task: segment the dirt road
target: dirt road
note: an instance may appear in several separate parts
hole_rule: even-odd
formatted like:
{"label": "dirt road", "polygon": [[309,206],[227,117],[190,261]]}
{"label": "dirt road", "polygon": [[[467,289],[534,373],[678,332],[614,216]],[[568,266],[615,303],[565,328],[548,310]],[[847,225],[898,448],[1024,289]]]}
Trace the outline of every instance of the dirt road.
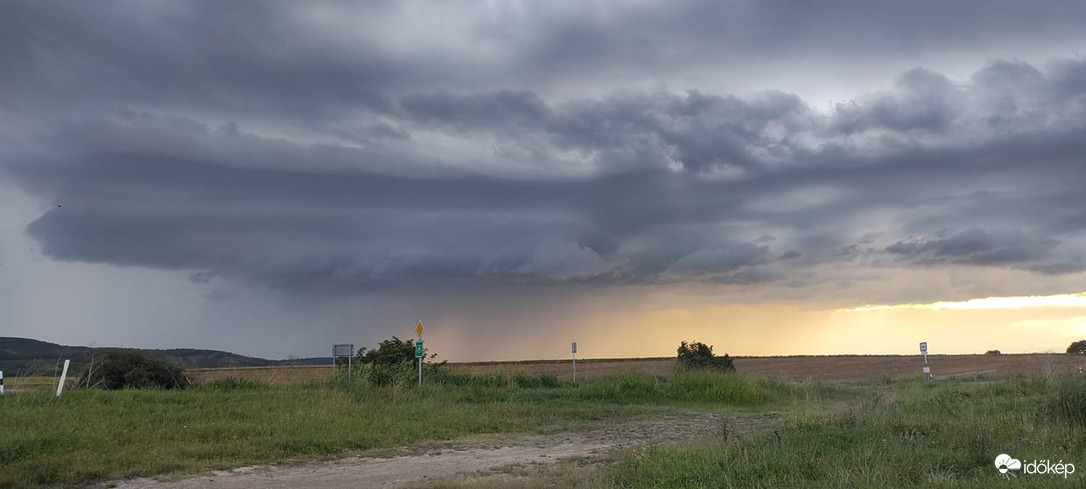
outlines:
{"label": "dirt road", "polygon": [[432,480],[474,473],[478,471],[516,464],[551,463],[570,457],[594,455],[617,449],[689,438],[712,436],[744,436],[769,425],[779,415],[773,414],[722,415],[715,413],[668,413],[640,417],[617,424],[574,432],[524,438],[505,444],[453,443],[431,448],[420,454],[387,458],[355,457],[332,461],[276,466],[247,467],[173,482],[139,479],[111,482],[98,487],[169,489],[203,489],[311,488],[392,487],[424,480]]}

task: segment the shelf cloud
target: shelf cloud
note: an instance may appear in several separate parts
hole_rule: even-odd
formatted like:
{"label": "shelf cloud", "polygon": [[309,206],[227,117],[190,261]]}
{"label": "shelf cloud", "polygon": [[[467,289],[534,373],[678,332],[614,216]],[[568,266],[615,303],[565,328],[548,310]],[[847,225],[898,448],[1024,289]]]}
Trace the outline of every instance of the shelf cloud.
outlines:
{"label": "shelf cloud", "polygon": [[[437,2],[192,2],[35,2],[10,5],[0,20],[0,173],[10,186],[44,206],[20,217],[25,234],[48,260],[182,272],[214,302],[233,301],[239,285],[300,297],[338,297],[435,283],[460,289],[503,287],[671,287],[788,288],[790,297],[822,297],[833,287],[909,270],[1018,270],[1042,279],[1086,272],[1086,164],[1086,62],[1073,47],[1085,41],[1086,7],[1044,2],[1025,10],[1015,2],[925,2],[886,6],[841,1],[800,8],[790,2],[714,2],[621,4],[472,2],[455,7]],[[902,292],[901,301],[938,299]]]}

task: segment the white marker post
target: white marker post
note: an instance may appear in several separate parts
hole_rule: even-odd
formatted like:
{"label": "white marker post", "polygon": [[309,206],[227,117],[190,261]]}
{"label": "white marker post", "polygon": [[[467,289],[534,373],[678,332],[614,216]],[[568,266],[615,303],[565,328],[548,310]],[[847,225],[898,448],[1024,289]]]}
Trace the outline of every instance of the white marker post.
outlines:
{"label": "white marker post", "polygon": [[66,375],[70,364],[70,360],[66,359],[64,365],[60,379],[57,389],[56,396],[60,396],[62,393],[66,378]]}
{"label": "white marker post", "polygon": [[0,371],[0,394],[1,396],[4,392],[3,372],[4,371]]}
{"label": "white marker post", "polygon": [[571,345],[572,355],[573,381],[576,382],[576,363],[577,343],[573,341]]}
{"label": "white marker post", "polygon": [[923,368],[923,372],[928,376],[929,380],[933,380],[933,375],[932,377],[930,366],[928,365],[927,356],[928,351],[926,342],[920,342],[920,350],[923,357],[924,364]]}

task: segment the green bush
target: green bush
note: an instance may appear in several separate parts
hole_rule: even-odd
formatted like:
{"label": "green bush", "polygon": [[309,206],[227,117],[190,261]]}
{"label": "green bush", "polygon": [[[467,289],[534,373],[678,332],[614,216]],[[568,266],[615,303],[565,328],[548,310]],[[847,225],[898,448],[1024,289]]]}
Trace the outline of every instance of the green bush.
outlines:
{"label": "green bush", "polygon": [[[410,339],[406,340],[394,336],[390,339],[381,341],[376,349],[368,350],[361,348],[355,356],[355,370],[350,376],[376,387],[386,387],[396,385],[407,385],[417,382],[417,359],[415,355],[415,341]],[[439,364],[429,363],[425,365],[424,382],[433,374],[439,377],[447,377],[443,371],[443,363]],[[433,359],[437,355],[430,355],[428,359]]]}
{"label": "green bush", "polygon": [[359,370],[359,374],[373,386],[384,387],[395,385],[401,385],[410,384],[417,381],[417,371],[410,362],[402,362],[393,364],[379,363],[374,363],[364,366]]}
{"label": "green bush", "polygon": [[1086,339],[1072,342],[1067,349],[1067,354],[1081,354],[1086,353]]}
{"label": "green bush", "polygon": [[388,366],[397,365],[403,363],[412,363],[416,361],[414,340],[409,339],[404,340],[394,336],[390,339],[381,341],[376,349],[367,351],[365,348],[361,348],[356,355],[355,361],[360,365],[381,365]]}
{"label": "green bush", "polygon": [[107,354],[101,361],[91,363],[77,379],[76,386],[109,390],[154,388],[171,389],[182,389],[190,383],[180,364],[168,362],[158,357],[133,351],[121,351]]}
{"label": "green bush", "polygon": [[734,372],[735,368],[732,360],[727,353],[722,356],[718,356],[713,353],[713,346],[698,342],[694,342],[688,343],[683,341],[678,349],[677,365],[680,370],[711,369],[727,372]]}

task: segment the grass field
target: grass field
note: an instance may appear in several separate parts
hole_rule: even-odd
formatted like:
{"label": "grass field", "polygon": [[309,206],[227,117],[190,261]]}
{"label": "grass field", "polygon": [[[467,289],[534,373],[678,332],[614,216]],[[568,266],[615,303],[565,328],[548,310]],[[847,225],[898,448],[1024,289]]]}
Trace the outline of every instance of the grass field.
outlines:
{"label": "grass field", "polygon": [[58,380],[52,377],[36,376],[32,376],[30,377],[9,377],[5,379],[5,387],[8,388],[13,389],[50,386],[55,388]]}
{"label": "grass field", "polygon": [[[4,380],[5,386],[5,390],[12,393],[35,390],[55,390],[58,384],[59,378],[43,376],[30,376],[28,377],[6,377]],[[69,377],[66,381],[66,387],[73,385],[75,381],[74,377]]]}
{"label": "grass field", "polygon": [[[497,486],[554,487],[885,487],[918,486],[987,487],[1000,481],[993,464],[994,456],[1006,452],[1023,461],[1044,460],[1086,464],[1086,376],[1057,372],[1004,377],[960,376],[931,382],[915,378],[846,382],[788,381],[698,372],[658,375],[642,372],[613,373],[574,384],[543,374],[452,374],[419,388],[410,384],[378,387],[356,380],[274,386],[249,380],[223,379],[183,391],[115,391],[73,390],[58,398],[48,391],[0,396],[0,487],[78,486],[98,481],[141,476],[191,474],[246,465],[333,458],[361,454],[390,454],[416,452],[435,442],[484,436],[498,439],[619,422],[633,416],[695,410],[737,414],[776,413],[777,422],[747,436],[733,437],[725,425],[716,436],[618,452],[591,466],[500,481]],[[1068,478],[1020,474],[1014,484],[1029,487],[1077,487],[1080,472]],[[440,482],[433,487],[459,486]]]}
{"label": "grass field", "polygon": [[[733,358],[739,375],[784,380],[855,381],[888,378],[907,378],[919,376],[922,363],[919,355],[867,355],[835,356],[740,357]],[[1061,354],[1010,354],[1006,355],[930,355],[929,361],[936,377],[981,375],[1002,376],[1014,374],[1047,375],[1058,373],[1078,372],[1080,367],[1086,367],[1086,357]],[[316,382],[329,380],[332,372],[331,366],[298,366],[212,369],[189,369],[189,376],[198,383],[226,378],[244,378],[279,385],[301,382]],[[571,379],[572,371],[570,360],[540,360],[536,361],[449,363],[451,372],[470,374],[504,374],[553,375],[562,379]],[[578,379],[590,379],[633,371],[658,375],[669,375],[675,368],[675,358],[636,358],[632,359],[579,359],[577,363]]]}
{"label": "grass field", "polygon": [[639,413],[683,407],[720,408],[752,408],[766,403],[768,397],[789,390],[781,385],[766,386],[737,377],[694,373],[663,380],[644,374],[631,374],[584,384],[562,384],[549,377],[477,376],[455,386],[435,385],[376,388],[356,381],[274,387],[251,381],[223,380],[183,391],[129,390],[124,391],[72,390],[59,398],[45,391],[0,397],[0,433],[0,487],[30,487],[44,485],[77,485],[107,479],[230,468],[243,465],[340,456],[362,452],[399,450],[416,444],[480,434],[517,434],[571,427]]}
{"label": "grass field", "polygon": [[[734,357],[734,364],[740,375],[785,380],[855,381],[888,378],[907,378],[919,376],[922,363],[920,355],[831,355],[820,356]],[[1080,367],[1086,366],[1086,357],[1061,354],[1015,354],[1011,355],[931,355],[928,360],[936,376],[942,377],[951,376],[1031,374],[1047,375],[1064,372],[1077,372]],[[642,359],[605,359],[577,360],[578,378],[593,378],[626,371],[637,371],[660,375],[666,375],[675,369],[675,358],[646,358]],[[550,374],[566,378],[572,375],[571,361],[557,361],[487,362],[449,364],[453,371],[468,373],[505,373]]]}
{"label": "grass field", "polygon": [[187,374],[195,383],[206,383],[228,378],[252,380],[273,385],[285,385],[297,383],[322,382],[332,378],[332,367],[328,366],[299,366],[277,367],[247,367],[227,368],[187,369]]}
{"label": "grass field", "polygon": [[[1003,381],[964,379],[938,383],[913,380],[863,384],[850,387],[859,397],[849,402],[829,405],[817,399],[799,402],[790,410],[789,421],[775,435],[742,440],[719,439],[656,447],[619,456],[611,471],[618,486],[639,488],[746,487],[891,487],[912,486],[991,487],[1000,481],[993,462],[997,454],[1010,453],[1024,464],[1037,460],[1086,465],[1086,378],[1077,376],[1018,377]],[[1081,475],[1028,475],[1018,471],[1014,481],[1016,487],[1082,487]]]}
{"label": "grass field", "polygon": [[[821,393],[804,389],[785,406],[773,406],[787,413],[783,422],[755,436],[729,436],[727,428],[718,436],[668,443],[612,453],[599,464],[576,460],[555,466],[518,467],[477,480],[421,483],[412,487],[428,489],[569,487],[672,488],[944,487],[965,488],[1014,487],[1060,488],[1083,487],[1081,471],[1086,470],[1086,376],[1065,374],[1020,376],[998,379],[984,377],[958,378],[935,382],[916,379],[871,381],[823,386]],[[1026,467],[1032,462],[1047,461],[1048,466],[1061,466],[1064,473],[1028,474],[1022,470],[1010,471],[1005,480],[993,464],[997,454],[1009,453]]]}

